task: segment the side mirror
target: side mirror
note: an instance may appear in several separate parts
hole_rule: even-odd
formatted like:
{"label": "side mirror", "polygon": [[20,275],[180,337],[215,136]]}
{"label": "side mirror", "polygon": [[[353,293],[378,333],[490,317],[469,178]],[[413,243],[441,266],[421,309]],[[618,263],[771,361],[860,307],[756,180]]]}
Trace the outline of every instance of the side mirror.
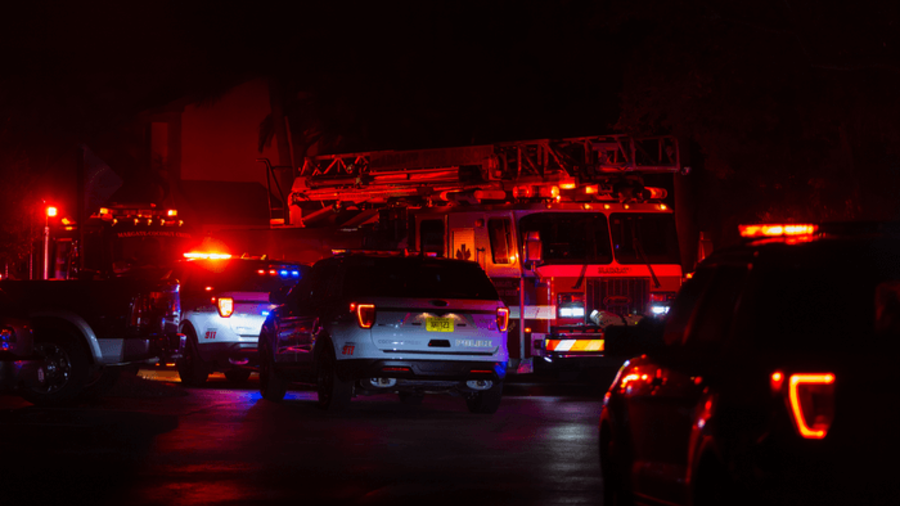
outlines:
{"label": "side mirror", "polygon": [[287,299],[287,296],[292,286],[282,286],[269,293],[269,303],[281,305],[285,303]]}
{"label": "side mirror", "polygon": [[539,231],[528,231],[525,238],[524,257],[525,255],[524,261],[526,265],[533,265],[542,262],[542,244]]}
{"label": "side mirror", "polygon": [[604,332],[604,351],[607,356],[618,357],[625,359],[644,354],[658,354],[666,350],[663,334],[665,323],[657,318],[643,318],[638,324],[633,326],[615,325],[607,327]]}

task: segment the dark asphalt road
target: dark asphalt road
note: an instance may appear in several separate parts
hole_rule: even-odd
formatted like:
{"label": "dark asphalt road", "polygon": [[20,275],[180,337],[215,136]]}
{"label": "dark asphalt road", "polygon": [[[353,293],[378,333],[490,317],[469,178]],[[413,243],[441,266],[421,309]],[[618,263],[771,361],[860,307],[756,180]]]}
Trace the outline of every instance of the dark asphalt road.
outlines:
{"label": "dark asphalt road", "polygon": [[[471,415],[462,398],[429,395],[421,406],[404,406],[392,394],[357,398],[349,411],[334,415],[316,409],[314,392],[293,389],[281,405],[261,400],[254,379],[243,389],[215,379],[203,389],[183,389],[162,374],[152,380],[132,378],[92,405],[63,409],[38,409],[10,396],[0,398],[0,504],[114,504],[118,505],[271,504],[426,505],[430,504],[509,505],[601,504],[602,487],[597,456],[597,423],[603,390],[589,382],[535,381],[531,379],[508,383],[500,410],[494,415]],[[605,375],[592,383],[608,381]]]}

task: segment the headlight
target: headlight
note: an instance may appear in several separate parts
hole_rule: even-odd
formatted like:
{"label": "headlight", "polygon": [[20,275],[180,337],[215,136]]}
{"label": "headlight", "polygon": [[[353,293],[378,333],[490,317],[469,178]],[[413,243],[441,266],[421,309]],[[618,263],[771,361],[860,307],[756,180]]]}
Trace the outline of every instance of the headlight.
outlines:
{"label": "headlight", "polygon": [[560,293],[557,298],[558,314],[558,318],[584,318],[585,314],[584,299],[584,293]]}

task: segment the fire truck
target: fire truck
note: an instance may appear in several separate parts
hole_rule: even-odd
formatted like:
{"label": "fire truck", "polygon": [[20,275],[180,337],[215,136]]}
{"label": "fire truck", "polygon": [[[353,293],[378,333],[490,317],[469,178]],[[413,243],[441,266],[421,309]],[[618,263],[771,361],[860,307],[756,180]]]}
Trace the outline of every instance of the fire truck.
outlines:
{"label": "fire truck", "polygon": [[453,148],[326,155],[307,158],[294,180],[286,204],[274,210],[276,227],[316,227],[326,223],[338,230],[366,230],[363,248],[377,250],[393,249],[478,262],[488,275],[511,310],[510,344],[511,370],[521,373],[532,372],[535,359],[543,366],[570,367],[604,362],[604,329],[611,325],[633,325],[645,317],[664,314],[683,280],[673,212],[665,202],[672,175],[680,170],[678,144],[671,136],[645,138],[611,135],[575,138],[535,140]]}
{"label": "fire truck", "polygon": [[194,245],[193,234],[180,217],[176,209],[163,208],[151,204],[115,204],[100,208],[85,220],[83,231],[79,231],[77,225],[64,217],[54,236],[52,249],[49,253],[53,264],[49,277],[54,279],[95,278],[110,278],[134,270],[163,266],[180,259],[183,253]]}

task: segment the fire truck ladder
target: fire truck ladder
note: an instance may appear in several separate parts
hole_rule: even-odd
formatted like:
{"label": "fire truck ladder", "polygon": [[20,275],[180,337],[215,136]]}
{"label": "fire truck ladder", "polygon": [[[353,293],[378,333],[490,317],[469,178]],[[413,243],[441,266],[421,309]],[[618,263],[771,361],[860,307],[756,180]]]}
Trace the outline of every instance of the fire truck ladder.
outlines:
{"label": "fire truck ladder", "polygon": [[654,173],[675,173],[680,169],[678,144],[673,136],[638,138],[622,135],[520,141],[465,147],[402,151],[383,151],[315,156],[306,159],[292,190],[291,203],[296,204],[305,201],[383,202],[390,198],[429,197],[450,191],[510,191],[518,185],[542,185],[572,182],[583,184],[615,182],[626,177]]}

